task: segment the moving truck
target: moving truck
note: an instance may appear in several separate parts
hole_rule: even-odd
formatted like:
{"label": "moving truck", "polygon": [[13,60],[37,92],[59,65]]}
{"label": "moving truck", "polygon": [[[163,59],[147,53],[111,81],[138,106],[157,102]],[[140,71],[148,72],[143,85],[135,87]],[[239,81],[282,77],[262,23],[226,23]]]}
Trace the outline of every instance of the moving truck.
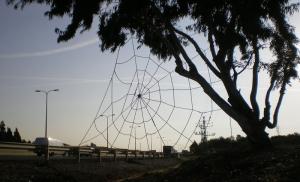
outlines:
{"label": "moving truck", "polygon": [[49,150],[49,155],[51,156],[56,154],[59,155],[68,155],[68,149],[64,148],[65,146],[69,146],[68,145],[57,139],[52,138],[48,137],[50,138],[41,137],[37,137],[33,143],[36,146],[34,152],[39,156],[46,154],[46,148],[48,144],[48,147],[52,149],[53,150]]}

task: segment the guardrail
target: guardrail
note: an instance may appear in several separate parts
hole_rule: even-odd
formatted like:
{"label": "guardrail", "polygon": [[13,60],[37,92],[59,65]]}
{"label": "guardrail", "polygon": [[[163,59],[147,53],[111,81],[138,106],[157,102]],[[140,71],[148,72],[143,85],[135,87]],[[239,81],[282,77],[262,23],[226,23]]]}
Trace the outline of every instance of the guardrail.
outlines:
{"label": "guardrail", "polygon": [[[154,151],[147,151],[131,150],[116,148],[97,147],[83,146],[48,146],[50,156],[56,155],[73,156],[80,162],[83,156],[90,158],[98,158],[100,163],[103,159],[112,159],[113,161],[120,160],[127,160],[131,158],[141,159],[150,158],[162,158],[164,157],[163,153]],[[0,155],[8,155],[13,156],[16,152],[20,154],[21,153],[31,152],[32,155],[44,155],[46,150],[46,146],[37,145],[24,143],[0,142]]]}

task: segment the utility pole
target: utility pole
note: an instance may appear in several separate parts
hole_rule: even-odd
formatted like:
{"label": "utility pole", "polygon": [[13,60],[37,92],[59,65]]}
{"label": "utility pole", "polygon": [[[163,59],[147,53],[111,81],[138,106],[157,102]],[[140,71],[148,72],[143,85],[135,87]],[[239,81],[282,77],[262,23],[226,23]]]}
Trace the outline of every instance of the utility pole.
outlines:
{"label": "utility pole", "polygon": [[151,152],[152,150],[152,133],[151,135]]}
{"label": "utility pole", "polygon": [[214,133],[210,134],[208,133],[207,129],[210,127],[212,127],[212,123],[210,122],[211,118],[210,116],[209,120],[206,120],[204,116],[202,119],[202,122],[201,120],[201,118],[196,126],[197,127],[199,127],[200,131],[196,132],[195,131],[195,135],[200,135],[201,137],[201,143],[207,142],[208,136],[212,136],[216,135]]}
{"label": "utility pole", "polygon": [[136,138],[137,140],[136,133],[136,129],[137,127],[141,127],[142,126],[138,126],[134,128],[135,130],[135,153],[136,151]]}
{"label": "utility pole", "polygon": [[107,150],[109,147],[109,137],[108,139],[109,135],[108,121],[108,118],[111,116],[112,117],[116,114],[106,115],[101,114],[100,117],[106,117],[106,123],[107,129],[106,127],[107,133]]}
{"label": "utility pole", "polygon": [[135,140],[135,154],[136,152],[136,138],[137,140],[136,133],[136,128],[141,127],[140,125],[136,126],[137,127],[130,126],[130,128],[133,128],[135,132],[135,138],[134,136]]}

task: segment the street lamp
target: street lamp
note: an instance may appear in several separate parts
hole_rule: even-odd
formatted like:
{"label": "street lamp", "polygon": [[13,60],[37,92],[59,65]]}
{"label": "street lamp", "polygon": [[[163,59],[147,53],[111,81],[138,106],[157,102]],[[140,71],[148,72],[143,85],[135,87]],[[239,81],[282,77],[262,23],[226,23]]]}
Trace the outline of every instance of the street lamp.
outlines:
{"label": "street lamp", "polygon": [[152,148],[152,133],[151,136],[151,153],[153,149]]}
{"label": "street lamp", "polygon": [[142,127],[138,125],[139,126],[134,127],[130,126],[130,128],[134,128],[135,132],[135,154],[136,152],[136,128],[138,127]]}
{"label": "street lamp", "polygon": [[100,117],[106,117],[107,125],[107,150],[109,147],[109,143],[108,136],[109,138],[108,131],[108,117],[112,116],[112,117],[116,114],[106,115],[101,114]]}
{"label": "street lamp", "polygon": [[164,139],[167,137],[159,136],[158,139],[160,139],[161,143],[160,144],[161,148],[161,152],[163,152]]}
{"label": "street lamp", "polygon": [[48,146],[49,144],[47,132],[47,115],[48,105],[47,107],[48,103],[48,94],[51,92],[57,92],[60,90],[58,89],[54,89],[50,90],[46,90],[48,91],[40,90],[35,90],[35,92],[37,92],[44,93],[46,96],[46,109],[45,124],[45,139],[47,139],[47,147],[46,156],[46,160],[49,160],[49,155]]}

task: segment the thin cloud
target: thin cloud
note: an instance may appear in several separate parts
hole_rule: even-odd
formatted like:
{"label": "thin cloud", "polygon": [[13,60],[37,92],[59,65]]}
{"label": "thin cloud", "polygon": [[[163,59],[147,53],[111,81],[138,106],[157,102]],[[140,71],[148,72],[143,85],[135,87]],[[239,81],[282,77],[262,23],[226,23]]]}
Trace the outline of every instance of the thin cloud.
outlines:
{"label": "thin cloud", "polygon": [[93,39],[91,40],[90,40],[73,45],[56,49],[49,50],[36,52],[26,53],[5,54],[0,54],[0,59],[13,59],[24,58],[35,57],[39,57],[53,55],[65,52],[67,52],[79,49],[96,43],[98,42],[98,39]]}
{"label": "thin cloud", "polygon": [[110,80],[108,79],[102,79],[104,80],[96,79],[89,79],[71,78],[64,78],[52,77],[34,76],[2,76],[1,77],[0,79],[9,79],[26,80],[36,80],[49,81],[53,81],[70,82],[76,82],[80,83],[87,82],[85,83],[100,82],[107,82]]}

